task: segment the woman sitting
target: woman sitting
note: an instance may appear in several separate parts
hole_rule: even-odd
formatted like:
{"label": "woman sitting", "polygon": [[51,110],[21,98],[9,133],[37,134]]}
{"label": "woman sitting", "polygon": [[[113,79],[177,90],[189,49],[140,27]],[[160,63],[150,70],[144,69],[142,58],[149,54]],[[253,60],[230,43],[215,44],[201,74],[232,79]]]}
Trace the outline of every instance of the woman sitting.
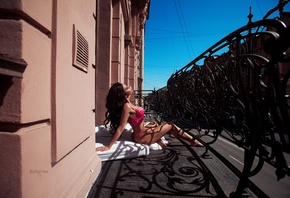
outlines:
{"label": "woman sitting", "polygon": [[114,143],[118,140],[122,133],[124,129],[127,122],[132,126],[133,132],[131,136],[133,141],[137,143],[145,144],[149,145],[157,142],[163,149],[166,145],[160,140],[164,135],[170,132],[176,137],[181,138],[188,141],[193,146],[203,146],[199,141],[182,130],[172,123],[167,123],[159,125],[155,123],[150,123],[144,126],[144,109],[140,107],[134,105],[130,102],[130,98],[133,93],[131,86],[127,86],[124,84],[118,83],[113,84],[109,90],[106,100],[106,106],[107,110],[106,115],[105,113],[106,118],[104,122],[106,124],[110,123],[110,127],[112,127],[115,131],[113,136],[108,145],[96,148],[96,151],[106,151],[110,149]]}

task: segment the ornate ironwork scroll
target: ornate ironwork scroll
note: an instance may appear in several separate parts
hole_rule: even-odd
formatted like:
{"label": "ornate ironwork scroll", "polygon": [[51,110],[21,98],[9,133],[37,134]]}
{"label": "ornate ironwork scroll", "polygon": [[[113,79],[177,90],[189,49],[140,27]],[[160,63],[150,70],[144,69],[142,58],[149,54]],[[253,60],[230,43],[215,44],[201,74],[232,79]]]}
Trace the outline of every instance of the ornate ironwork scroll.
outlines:
{"label": "ornate ironwork scroll", "polygon": [[[286,26],[282,21],[275,19],[264,19],[254,23],[250,17],[249,23],[233,32],[215,44],[180,70],[174,73],[167,82],[167,87],[157,91],[160,97],[159,106],[164,116],[172,116],[179,119],[186,119],[195,124],[201,136],[209,134],[210,129],[215,128],[212,141],[207,143],[213,143],[222,131],[228,133],[234,142],[245,150],[244,161],[244,167],[236,191],[232,193],[232,197],[240,197],[247,184],[248,178],[256,174],[262,169],[264,162],[271,164],[276,170],[277,180],[281,179],[287,175],[290,176],[290,169],[284,157],[283,152],[290,152],[290,121],[289,117],[290,61],[289,49],[290,45],[290,26]],[[260,158],[258,164],[253,168],[254,157]],[[285,5],[288,1],[280,1],[280,7]]]}

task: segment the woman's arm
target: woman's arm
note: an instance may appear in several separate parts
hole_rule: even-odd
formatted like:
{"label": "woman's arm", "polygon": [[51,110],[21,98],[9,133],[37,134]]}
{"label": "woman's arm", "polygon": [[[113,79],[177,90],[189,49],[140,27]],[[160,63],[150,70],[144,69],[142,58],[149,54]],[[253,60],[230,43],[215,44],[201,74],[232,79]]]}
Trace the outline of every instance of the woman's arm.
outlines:
{"label": "woman's arm", "polygon": [[145,128],[153,128],[157,126],[158,126],[156,122],[152,122],[148,123],[146,126],[145,124]]}
{"label": "woman's arm", "polygon": [[124,129],[128,119],[129,118],[130,106],[128,106],[128,103],[126,103],[123,108],[122,114],[121,116],[120,123],[118,127],[110,141],[108,145],[106,146],[96,148],[96,151],[105,151],[110,150],[113,144],[118,140],[122,133]]}

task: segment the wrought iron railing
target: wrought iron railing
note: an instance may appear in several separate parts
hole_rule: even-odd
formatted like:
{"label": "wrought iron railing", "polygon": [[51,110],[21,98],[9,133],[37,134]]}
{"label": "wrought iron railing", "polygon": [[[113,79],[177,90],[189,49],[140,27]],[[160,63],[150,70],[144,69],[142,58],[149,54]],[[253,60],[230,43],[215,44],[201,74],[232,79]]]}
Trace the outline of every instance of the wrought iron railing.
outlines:
{"label": "wrought iron railing", "polygon": [[[258,173],[266,162],[276,168],[276,175],[278,180],[290,174],[290,169],[282,153],[290,151],[290,126],[289,111],[290,103],[289,99],[290,81],[290,57],[289,53],[290,41],[290,26],[286,26],[281,20],[283,8],[289,1],[280,1],[278,6],[267,13],[264,19],[256,22],[251,21],[251,13],[249,17],[249,23],[233,32],[215,44],[180,70],[174,73],[169,79],[165,88],[156,91],[159,97],[158,106],[163,115],[185,120],[194,124],[199,133],[199,137],[206,136],[213,138],[206,144],[213,144],[222,131],[228,133],[234,142],[245,150],[244,159],[244,167],[236,191],[232,193],[232,197],[240,197],[247,186],[248,178]],[[280,19],[266,19],[272,12],[280,9]],[[254,168],[253,164],[255,156],[260,160]]]}

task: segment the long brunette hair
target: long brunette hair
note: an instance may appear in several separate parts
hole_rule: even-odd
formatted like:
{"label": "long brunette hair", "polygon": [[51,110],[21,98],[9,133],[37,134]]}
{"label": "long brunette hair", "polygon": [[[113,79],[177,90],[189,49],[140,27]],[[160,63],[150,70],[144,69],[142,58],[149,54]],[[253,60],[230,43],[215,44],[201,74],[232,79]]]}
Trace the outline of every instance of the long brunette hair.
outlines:
{"label": "long brunette hair", "polygon": [[118,82],[114,84],[113,84],[109,90],[108,94],[106,98],[106,105],[107,110],[105,114],[106,119],[104,120],[104,124],[106,125],[110,123],[110,127],[114,129],[115,130],[117,129],[120,123],[120,120],[123,108],[125,103],[127,103],[125,92],[122,84]]}

